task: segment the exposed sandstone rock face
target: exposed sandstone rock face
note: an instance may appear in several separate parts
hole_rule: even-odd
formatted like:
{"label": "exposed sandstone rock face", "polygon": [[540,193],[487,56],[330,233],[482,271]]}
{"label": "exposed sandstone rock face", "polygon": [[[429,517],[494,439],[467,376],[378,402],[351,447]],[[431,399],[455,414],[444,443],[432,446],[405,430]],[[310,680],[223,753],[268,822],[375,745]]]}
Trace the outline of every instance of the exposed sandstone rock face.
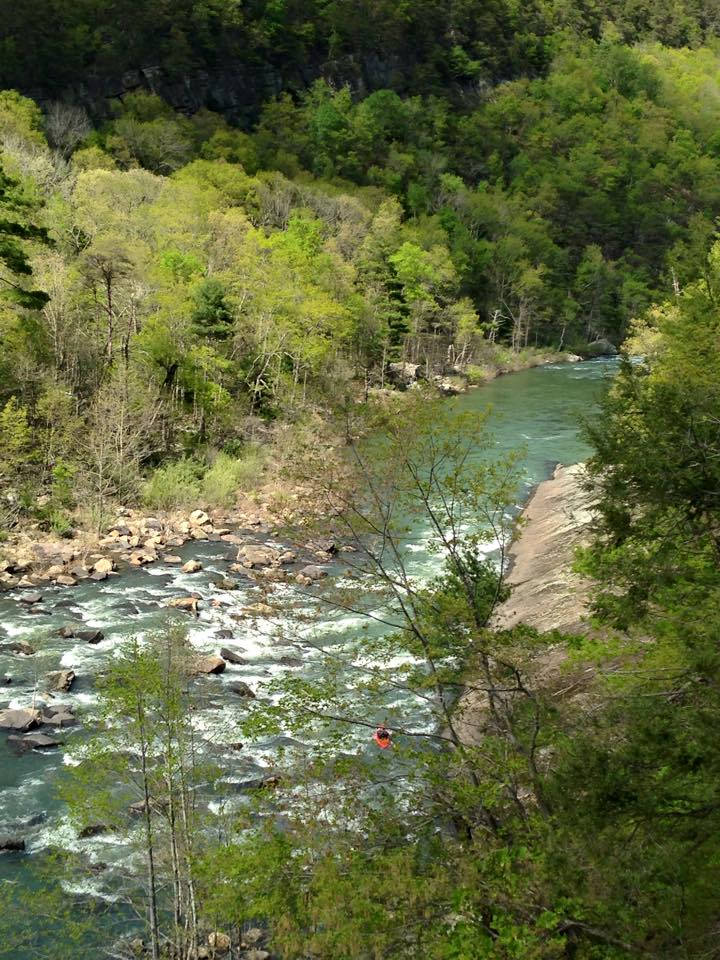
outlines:
{"label": "exposed sandstone rock face", "polygon": [[498,607],[492,622],[494,629],[509,629],[520,623],[525,623],[543,632],[555,629],[568,632],[579,628],[586,614],[589,589],[588,582],[572,571],[575,549],[588,538],[593,518],[588,495],[581,487],[584,466],[580,464],[568,467],[558,466],[553,477],[538,486],[523,512],[524,527],[510,550],[511,569],[506,581],[513,591],[510,598]]}
{"label": "exposed sandstone rock face", "polygon": [[[523,512],[524,525],[509,552],[511,568],[506,581],[512,590],[511,596],[497,607],[489,625],[496,630],[509,630],[521,623],[529,625],[542,633],[553,630],[577,632],[584,627],[590,593],[590,583],[572,571],[575,549],[589,538],[594,516],[591,506],[591,497],[582,487],[584,466],[557,467],[553,477],[538,486]],[[579,694],[592,678],[592,669],[585,669],[572,678],[563,673],[568,651],[563,643],[549,643],[529,663],[526,680],[531,686],[554,690],[554,695]],[[461,739],[468,744],[482,743],[489,716],[487,695],[479,690],[467,689],[455,707],[453,723]]]}

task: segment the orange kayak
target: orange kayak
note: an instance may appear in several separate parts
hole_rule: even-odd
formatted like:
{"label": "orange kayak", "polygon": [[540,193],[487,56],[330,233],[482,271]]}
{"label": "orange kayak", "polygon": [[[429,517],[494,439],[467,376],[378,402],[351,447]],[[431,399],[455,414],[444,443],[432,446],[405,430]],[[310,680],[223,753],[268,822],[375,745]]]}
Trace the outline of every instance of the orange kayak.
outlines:
{"label": "orange kayak", "polygon": [[386,731],[377,730],[373,736],[373,740],[380,749],[386,749],[391,746],[390,734]]}

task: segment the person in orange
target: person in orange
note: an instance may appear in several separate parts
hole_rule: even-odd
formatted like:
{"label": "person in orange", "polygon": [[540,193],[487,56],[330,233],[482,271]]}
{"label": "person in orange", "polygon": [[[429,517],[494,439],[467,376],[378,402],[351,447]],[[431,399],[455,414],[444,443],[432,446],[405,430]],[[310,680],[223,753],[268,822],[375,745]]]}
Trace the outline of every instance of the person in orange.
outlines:
{"label": "person in orange", "polygon": [[380,724],[374,734],[373,739],[380,749],[386,749],[392,745],[390,735],[390,733],[384,724]]}

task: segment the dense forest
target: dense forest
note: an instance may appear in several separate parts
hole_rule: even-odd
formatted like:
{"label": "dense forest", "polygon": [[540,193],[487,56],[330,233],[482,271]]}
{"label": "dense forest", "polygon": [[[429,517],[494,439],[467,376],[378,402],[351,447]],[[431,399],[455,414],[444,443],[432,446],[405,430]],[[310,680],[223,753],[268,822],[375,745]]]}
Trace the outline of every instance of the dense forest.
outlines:
{"label": "dense forest", "polygon": [[[103,724],[67,775],[66,800],[78,830],[109,824],[132,835],[147,872],[140,887],[122,891],[132,909],[56,896],[58,877],[88,866],[63,856],[36,882],[36,912],[28,913],[11,883],[2,890],[7,940],[52,959],[116,933],[110,955],[195,960],[214,956],[338,960],[697,960],[718,957],[720,475],[720,242],[720,4],[696,0],[565,2],[358,0],[46,3],[0,1],[0,530],[5,540],[26,523],[69,539],[79,525],[105,530],[119,505],[225,507],[259,486],[273,459],[333,524],[332,536],[350,545],[347,584],[328,588],[326,603],[372,624],[342,656],[319,646],[320,676],[284,676],[265,699],[248,692],[241,737],[319,736],[313,755],[281,757],[277,775],[255,784],[253,801],[220,830],[205,801],[223,777],[199,755],[183,630],[127,644],[98,686]],[[583,428],[593,450],[586,483],[599,513],[593,540],[576,562],[594,582],[592,628],[573,636],[489,629],[492,611],[507,594],[503,569],[485,559],[488,542],[509,543],[518,482],[517,459],[476,459],[494,444],[485,417],[456,417],[432,389],[433,377],[453,391],[565,352],[585,356],[625,350],[614,386]],[[394,726],[393,766],[369,762],[354,740],[402,694],[420,711]],[[580,698],[561,696],[537,675],[537,658],[550,644],[587,675]],[[407,570],[404,546],[412,520],[428,524],[440,574],[420,585]],[[479,737],[461,735],[455,708],[461,690],[480,698]],[[430,385],[393,396],[409,369]],[[38,912],[53,935],[38,937]]]}
{"label": "dense forest", "polygon": [[242,130],[205,106],[190,114],[176,112],[156,94],[140,90],[107,100],[108,116],[91,118],[81,105],[55,100],[41,108],[15,90],[0,95],[6,249],[2,317],[2,438],[18,498],[8,523],[41,485],[51,500],[44,519],[61,529],[75,501],[92,505],[95,519],[108,499],[137,500],[145,475],[160,464],[181,462],[167,482],[181,491],[222,452],[229,485],[260,424],[301,420],[348,394],[385,384],[387,363],[402,360],[479,382],[494,368],[522,366],[521,350],[551,348],[591,355],[594,342],[620,344],[632,317],[640,316],[653,301],[697,278],[720,206],[717,176],[718,55],[711,46],[674,49],[652,42],[629,48],[614,25],[597,40],[555,33],[552,56],[542,69],[457,98],[453,89],[406,96],[391,88],[365,95],[321,77],[299,92],[284,91],[261,105],[254,125]]}

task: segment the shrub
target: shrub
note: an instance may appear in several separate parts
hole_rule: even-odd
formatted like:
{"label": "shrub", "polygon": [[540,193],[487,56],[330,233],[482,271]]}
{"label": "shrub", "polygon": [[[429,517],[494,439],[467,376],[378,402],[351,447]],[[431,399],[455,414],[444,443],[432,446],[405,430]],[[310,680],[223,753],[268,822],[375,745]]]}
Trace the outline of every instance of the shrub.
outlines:
{"label": "shrub", "polygon": [[169,509],[177,508],[193,504],[199,499],[201,491],[201,467],[197,462],[190,459],[183,459],[158,468],[149,479],[143,488],[143,500],[149,508]]}
{"label": "shrub", "polygon": [[223,453],[219,454],[202,480],[202,490],[205,501],[212,505],[232,506],[237,490],[247,490],[257,485],[263,470],[266,459],[265,454],[258,445],[249,445],[239,458],[235,458]]}
{"label": "shrub", "polygon": [[53,533],[64,538],[69,538],[72,536],[74,529],[72,521],[69,515],[61,509],[55,509],[50,514],[48,520],[49,526]]}

